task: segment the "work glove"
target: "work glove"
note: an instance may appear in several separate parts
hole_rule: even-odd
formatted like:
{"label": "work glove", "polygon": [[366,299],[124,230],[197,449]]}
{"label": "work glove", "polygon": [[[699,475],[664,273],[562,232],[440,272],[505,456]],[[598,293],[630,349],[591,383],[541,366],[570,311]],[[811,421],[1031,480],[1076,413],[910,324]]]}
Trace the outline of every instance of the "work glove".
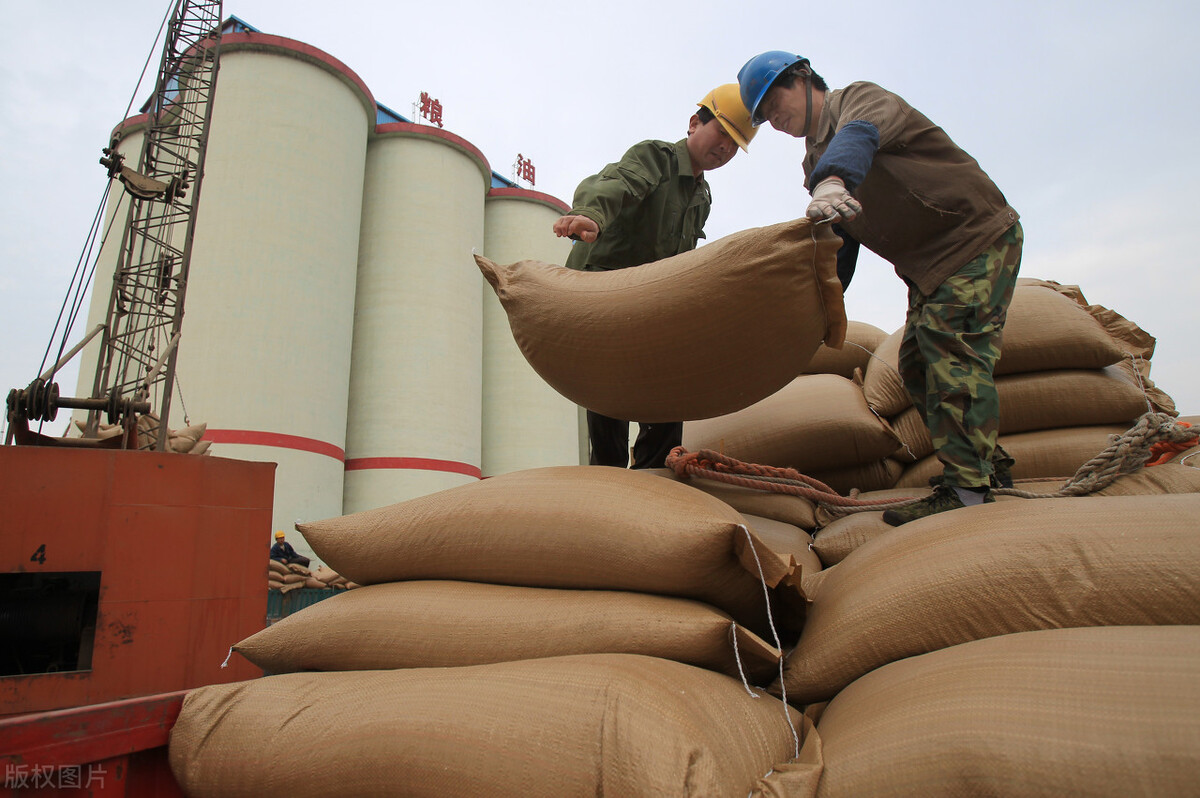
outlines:
{"label": "work glove", "polygon": [[816,221],[851,221],[862,211],[862,206],[846,189],[842,180],[837,177],[829,177],[817,184],[812,193],[812,199],[806,211],[807,217]]}

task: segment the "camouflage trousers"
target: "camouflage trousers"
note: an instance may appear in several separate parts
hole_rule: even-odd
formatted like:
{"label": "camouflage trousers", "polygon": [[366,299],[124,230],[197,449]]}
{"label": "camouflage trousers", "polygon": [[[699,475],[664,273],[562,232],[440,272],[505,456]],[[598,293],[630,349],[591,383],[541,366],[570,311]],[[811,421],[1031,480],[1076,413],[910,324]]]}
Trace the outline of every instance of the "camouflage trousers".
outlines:
{"label": "camouflage trousers", "polygon": [[993,460],[998,455],[999,401],[994,379],[994,367],[1000,356],[1003,328],[1016,284],[1023,244],[1023,230],[1017,222],[987,250],[964,266],[927,297],[910,282],[906,323],[899,355],[899,371],[906,388],[930,431],[935,452],[943,466],[943,482],[963,487],[989,486],[994,469]]}

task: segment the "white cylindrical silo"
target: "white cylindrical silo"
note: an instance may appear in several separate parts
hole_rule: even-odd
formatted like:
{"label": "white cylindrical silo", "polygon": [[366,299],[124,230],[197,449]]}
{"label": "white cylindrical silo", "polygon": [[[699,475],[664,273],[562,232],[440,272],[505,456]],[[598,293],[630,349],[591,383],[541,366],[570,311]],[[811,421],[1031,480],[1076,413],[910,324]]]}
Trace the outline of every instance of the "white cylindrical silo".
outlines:
{"label": "white cylindrical silo", "polygon": [[[232,33],[223,37],[177,370],[182,407],[172,404],[172,420],[185,408],[193,423],[207,422],[212,455],[277,462],[273,528],[290,531],[296,522],[340,515],[354,300],[366,143],[376,115],[373,97],[358,77],[336,59],[303,43],[259,33]],[[288,535],[299,551],[308,550],[297,534]]]}
{"label": "white cylindrical silo", "polygon": [[[586,463],[586,447],[581,458],[578,407],[549,386],[530,366],[515,343],[506,314],[493,289],[481,278],[484,297],[482,470],[485,477],[537,467]],[[551,195],[515,187],[498,187],[490,190],[486,205],[484,255],[499,264],[528,259],[563,264],[570,250],[570,240],[556,237],[551,230],[555,220],[570,209]]]}
{"label": "white cylindrical silo", "polygon": [[479,272],[471,254],[483,246],[484,196],[490,184],[490,169],[483,155],[469,142],[438,128],[407,123],[379,125],[368,147],[347,431],[344,513],[377,507],[474,481],[480,477],[482,350],[482,297]]}

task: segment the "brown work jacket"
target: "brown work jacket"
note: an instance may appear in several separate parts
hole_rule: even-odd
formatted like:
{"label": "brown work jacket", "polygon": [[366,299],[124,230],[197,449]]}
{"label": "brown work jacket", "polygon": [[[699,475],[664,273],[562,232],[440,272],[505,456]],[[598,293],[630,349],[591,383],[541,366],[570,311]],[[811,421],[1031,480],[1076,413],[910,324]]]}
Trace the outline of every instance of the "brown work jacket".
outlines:
{"label": "brown work jacket", "polygon": [[897,274],[928,294],[975,257],[990,247],[1020,217],[975,159],[965,152],[939,127],[897,95],[869,82],[858,82],[827,93],[814,135],[808,136],[804,172],[810,176],[838,130],[855,119],[870,122],[879,132],[879,147],[863,181],[851,192],[864,208],[853,221],[840,223],[846,232],[875,253],[892,263]]}

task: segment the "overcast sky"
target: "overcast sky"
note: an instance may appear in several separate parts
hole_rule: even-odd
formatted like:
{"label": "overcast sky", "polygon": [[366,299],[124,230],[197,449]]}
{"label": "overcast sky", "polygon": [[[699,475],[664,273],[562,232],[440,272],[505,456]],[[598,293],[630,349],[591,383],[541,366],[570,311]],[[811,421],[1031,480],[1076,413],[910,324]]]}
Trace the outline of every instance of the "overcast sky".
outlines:
{"label": "overcast sky", "polygon": [[[681,139],[696,103],[712,86],[733,81],[745,60],[766,49],[804,53],[833,87],[868,79],[898,93],[942,127],[982,164],[1022,216],[1026,239],[1021,275],[1079,285],[1090,302],[1114,309],[1158,338],[1151,376],[1185,414],[1200,414],[1200,374],[1194,355],[1200,324],[1200,263],[1195,198],[1200,191],[1200,61],[1194,52],[1200,5],[1193,0],[1128,2],[879,2],[824,3],[697,0],[684,4],[621,0],[598,3],[458,1],[423,3],[293,0],[225,0],[224,11],[267,33],[299,40],[336,57],[362,78],[377,101],[409,117],[422,91],[442,102],[444,127],[478,146],[496,172],[510,178],[518,152],[533,160],[537,188],[569,203],[576,184],[642,138]],[[0,0],[0,323],[0,396],[36,377],[107,179],[97,160],[113,126],[124,117],[142,70],[167,9],[168,0]],[[710,239],[803,215],[808,198],[802,184],[802,142],[765,127],[746,153],[710,174],[715,204],[706,230]],[[903,324],[904,288],[889,265],[867,254],[846,297],[849,316],[891,332]],[[74,395],[77,364],[58,378],[65,395]],[[134,113],[149,94],[148,81],[133,99]]]}

